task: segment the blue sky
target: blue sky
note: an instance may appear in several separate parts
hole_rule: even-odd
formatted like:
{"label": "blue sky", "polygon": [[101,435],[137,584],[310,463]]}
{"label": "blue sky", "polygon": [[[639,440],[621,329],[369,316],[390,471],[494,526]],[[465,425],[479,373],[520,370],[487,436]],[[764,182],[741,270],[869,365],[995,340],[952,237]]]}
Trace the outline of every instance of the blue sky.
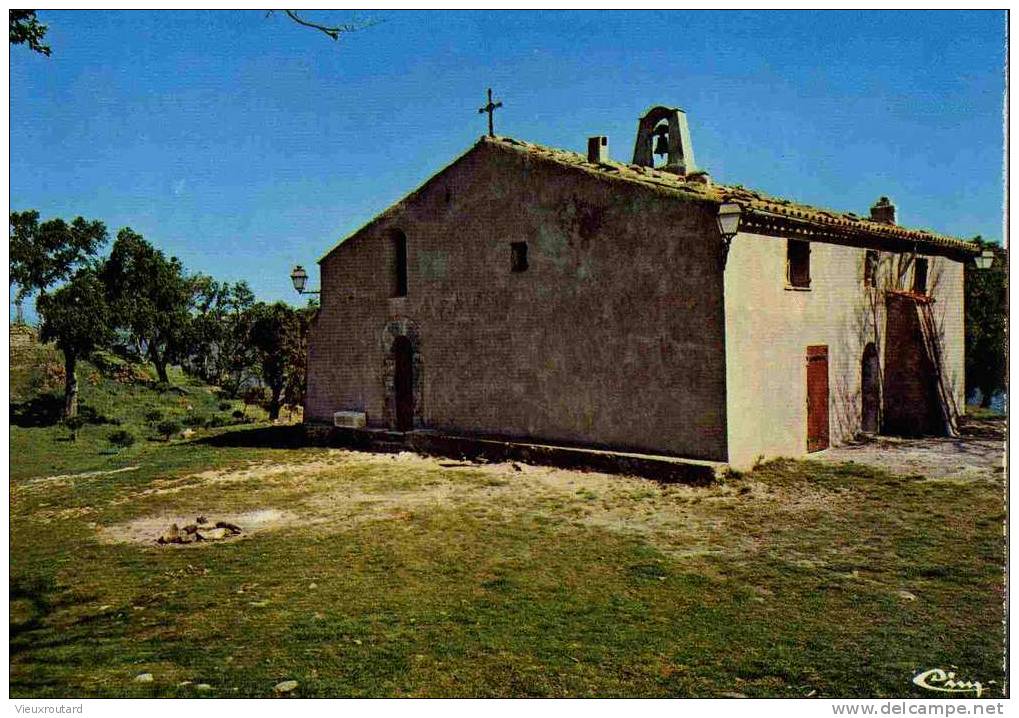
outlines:
{"label": "blue sky", "polygon": [[[899,207],[899,222],[964,237],[1002,238],[1005,16],[1004,12],[377,12],[383,23],[333,42],[282,17],[248,10],[148,12],[39,11],[54,53],[49,58],[11,47],[11,209],[38,209],[44,218],[82,216],[104,220],[112,232],[129,225],[187,266],[226,281],[248,280],[260,299],[297,301],[287,275],[292,264],[303,263],[318,282],[316,260],[337,242],[445,166],[485,132],[485,117],[477,113],[489,85],[506,105],[496,113],[496,133],[583,152],[587,135],[608,134],[612,158],[629,162],[638,116],[654,103],[680,106],[688,112],[697,163],[719,182],[740,184],[809,203],[863,213],[879,195],[889,195]],[[347,11],[306,11],[308,20],[349,21]]]}

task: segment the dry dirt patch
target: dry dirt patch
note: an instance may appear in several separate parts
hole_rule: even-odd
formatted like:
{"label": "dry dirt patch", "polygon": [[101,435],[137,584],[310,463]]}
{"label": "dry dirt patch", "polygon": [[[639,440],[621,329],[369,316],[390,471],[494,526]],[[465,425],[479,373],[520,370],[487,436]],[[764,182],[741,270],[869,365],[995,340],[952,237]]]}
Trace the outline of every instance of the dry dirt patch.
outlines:
{"label": "dry dirt patch", "polygon": [[968,426],[964,426],[962,436],[955,438],[941,437],[901,438],[880,436],[827,450],[810,456],[812,460],[835,463],[854,462],[901,475],[920,475],[936,481],[999,481],[1004,470],[1005,448],[1002,422],[981,422],[971,421]]}
{"label": "dry dirt patch", "polygon": [[[179,514],[148,515],[122,524],[99,528],[98,534],[99,540],[109,543],[136,543],[155,546],[158,538],[172,524],[183,526],[193,521],[195,517]],[[217,515],[216,519],[230,522],[242,528],[243,533],[234,540],[241,540],[252,535],[296,525],[300,522],[300,517],[293,513],[272,508],[266,508],[240,513]],[[166,544],[175,547],[199,547],[213,545],[212,541],[186,544]]]}
{"label": "dry dirt patch", "polygon": [[[734,485],[699,487],[661,484],[640,478],[511,463],[480,463],[456,462],[411,453],[387,454],[334,450],[321,457],[302,461],[258,463],[238,468],[210,471],[157,482],[123,501],[166,495],[194,505],[193,497],[214,487],[246,481],[251,487],[242,500],[251,502],[230,512],[209,504],[207,515],[237,524],[247,536],[287,528],[329,532],[342,531],[364,522],[403,520],[433,511],[462,510],[496,521],[540,515],[564,525],[590,526],[647,540],[667,553],[681,557],[755,550],[754,539],[733,526],[735,507],[753,507],[767,514],[776,511],[793,514],[824,509],[837,510],[839,496],[830,491],[799,488],[796,493],[750,480]],[[103,540],[152,544],[168,526],[195,520],[172,509],[99,530]]]}

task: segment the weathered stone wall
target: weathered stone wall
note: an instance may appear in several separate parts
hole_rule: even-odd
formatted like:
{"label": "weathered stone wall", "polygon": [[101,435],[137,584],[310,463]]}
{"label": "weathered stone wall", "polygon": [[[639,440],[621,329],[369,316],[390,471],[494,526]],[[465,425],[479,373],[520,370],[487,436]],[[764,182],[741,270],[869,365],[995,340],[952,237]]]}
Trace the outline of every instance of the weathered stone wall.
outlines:
{"label": "weathered stone wall", "polygon": [[[728,429],[730,464],[747,467],[758,457],[799,456],[806,453],[806,346],[827,345],[829,349],[829,409],[831,444],[843,443],[860,431],[862,407],[861,372],[865,346],[873,341],[883,368],[888,354],[899,349],[885,342],[885,289],[897,286],[899,255],[880,252],[877,288],[864,287],[865,249],[822,243],[811,243],[811,285],[809,290],[789,289],[786,280],[786,239],[741,234],[733,241],[725,274]],[[929,284],[944,349],[944,367],[957,396],[962,401],[964,364],[962,265],[944,258],[930,256]],[[912,268],[902,279],[905,286],[912,286]]]}
{"label": "weathered stone wall", "polygon": [[[726,453],[722,282],[717,267],[717,235],[713,207],[666,198],[644,188],[576,172],[483,143],[408,199],[344,242],[322,260],[322,304],[310,343],[307,418],[327,422],[335,410],[365,410],[370,426],[392,426],[394,414],[390,347],[395,336],[408,335],[416,349],[415,426],[445,430],[639,450],[723,460]],[[389,235],[397,227],[408,236],[409,295],[392,299],[393,244]],[[523,241],[528,242],[528,271],[510,272],[510,244]]]}

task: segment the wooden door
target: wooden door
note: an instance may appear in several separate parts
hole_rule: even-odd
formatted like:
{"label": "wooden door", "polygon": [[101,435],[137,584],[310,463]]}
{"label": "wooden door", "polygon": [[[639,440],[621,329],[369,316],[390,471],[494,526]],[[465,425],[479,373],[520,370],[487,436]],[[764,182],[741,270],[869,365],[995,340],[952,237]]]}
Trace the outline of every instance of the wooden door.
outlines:
{"label": "wooden door", "polygon": [[807,451],[814,452],[829,448],[829,391],[828,368],[828,347],[825,345],[807,346]]}
{"label": "wooden door", "polygon": [[394,374],[394,384],[396,424],[395,429],[399,431],[409,431],[413,429],[414,409],[413,384],[413,348],[410,341],[405,337],[399,337],[394,341],[393,349],[395,369]]}

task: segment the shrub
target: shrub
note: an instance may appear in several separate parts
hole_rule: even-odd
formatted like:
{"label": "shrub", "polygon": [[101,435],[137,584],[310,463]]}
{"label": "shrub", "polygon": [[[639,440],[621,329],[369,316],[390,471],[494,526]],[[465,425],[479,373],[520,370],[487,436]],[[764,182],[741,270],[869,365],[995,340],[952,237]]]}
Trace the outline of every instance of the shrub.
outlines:
{"label": "shrub", "polygon": [[93,353],[90,358],[91,363],[95,366],[102,375],[112,377],[127,364],[125,360],[110,352],[101,350]]}
{"label": "shrub", "polygon": [[205,416],[197,414],[190,414],[184,418],[183,423],[186,427],[199,428],[203,426],[208,422]]}
{"label": "shrub", "polygon": [[78,431],[84,426],[86,422],[83,416],[78,415],[78,416],[69,417],[63,420],[64,425],[70,432],[70,441],[76,441]]}
{"label": "shrub", "polygon": [[232,407],[232,403],[227,401],[223,401],[218,404],[218,409],[221,411],[229,411]]}
{"label": "shrub", "polygon": [[147,422],[154,424],[162,420],[163,416],[162,410],[154,409],[153,410],[147,411],[144,416]]}
{"label": "shrub", "polygon": [[245,418],[245,413],[241,410],[236,410],[231,413],[232,418],[237,419],[241,419]]}
{"label": "shrub", "polygon": [[172,419],[168,419],[159,422],[156,426],[156,430],[158,434],[164,437],[166,441],[170,441],[171,436],[179,433],[183,430],[180,422]]}
{"label": "shrub", "polygon": [[206,420],[206,427],[211,428],[215,428],[229,425],[230,421],[229,417],[222,415],[215,415]]}
{"label": "shrub", "polygon": [[259,386],[254,386],[245,390],[243,397],[244,405],[255,406],[259,406],[263,407],[267,405],[270,399],[270,393],[265,387]]}
{"label": "shrub", "polygon": [[90,406],[82,403],[79,408],[79,414],[85,423],[101,425],[102,424],[119,425],[119,421],[115,418],[112,418],[100,413]]}
{"label": "shrub", "polygon": [[114,446],[124,448],[129,447],[135,443],[135,438],[133,434],[125,430],[119,430],[109,434],[108,441]]}

